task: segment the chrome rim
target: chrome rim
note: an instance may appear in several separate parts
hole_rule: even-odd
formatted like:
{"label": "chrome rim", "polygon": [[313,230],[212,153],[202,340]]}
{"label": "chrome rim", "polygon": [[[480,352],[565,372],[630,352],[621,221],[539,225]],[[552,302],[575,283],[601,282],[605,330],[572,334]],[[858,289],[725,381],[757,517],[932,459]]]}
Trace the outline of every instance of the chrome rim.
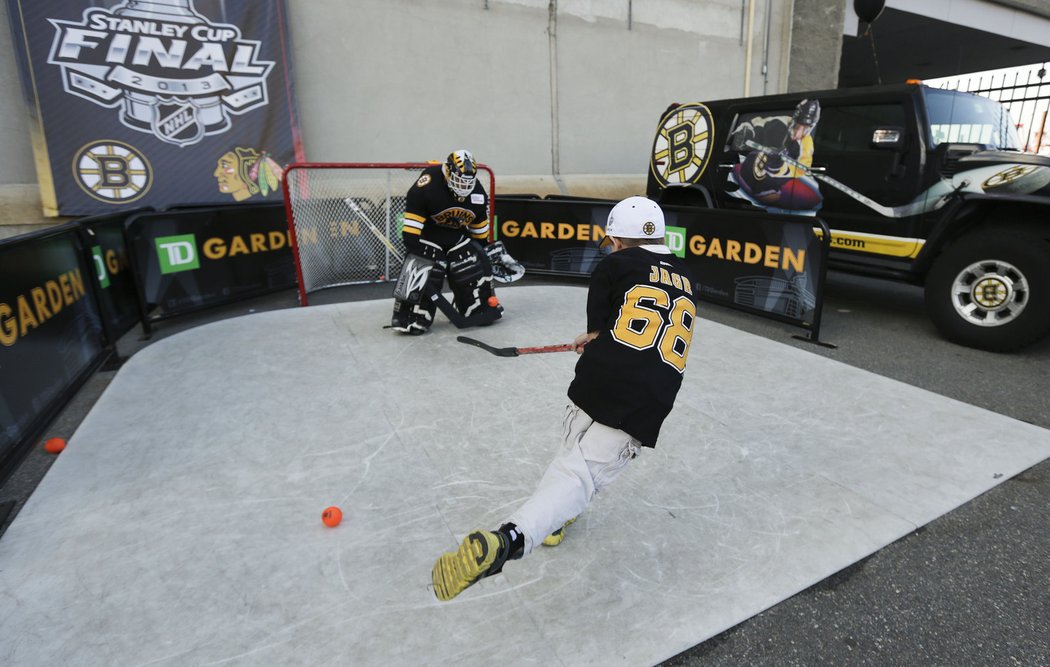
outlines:
{"label": "chrome rim", "polygon": [[1023,273],[1013,265],[999,260],[987,260],[970,264],[957,275],[951,286],[952,303],[957,313],[968,323],[985,327],[1001,326],[1014,320],[1024,311],[1029,299],[1029,285]]}

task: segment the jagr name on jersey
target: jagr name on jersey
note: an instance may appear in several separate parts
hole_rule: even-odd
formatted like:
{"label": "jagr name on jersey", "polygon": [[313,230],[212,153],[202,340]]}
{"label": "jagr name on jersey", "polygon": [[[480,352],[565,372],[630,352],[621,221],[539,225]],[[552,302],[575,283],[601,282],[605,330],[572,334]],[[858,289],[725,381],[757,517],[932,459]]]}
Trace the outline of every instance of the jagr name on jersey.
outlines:
{"label": "jagr name on jersey", "polygon": [[658,283],[674,287],[678,289],[682,290],[691,295],[692,293],[692,285],[690,280],[677,273],[660,266],[655,265],[651,265],[651,272],[648,279],[650,283]]}

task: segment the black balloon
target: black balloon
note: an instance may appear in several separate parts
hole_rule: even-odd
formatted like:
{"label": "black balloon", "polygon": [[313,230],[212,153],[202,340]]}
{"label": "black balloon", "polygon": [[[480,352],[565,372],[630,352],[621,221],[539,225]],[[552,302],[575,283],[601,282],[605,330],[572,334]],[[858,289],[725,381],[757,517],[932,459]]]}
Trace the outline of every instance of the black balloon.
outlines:
{"label": "black balloon", "polygon": [[885,7],[885,0],[854,0],[854,10],[859,19],[864,22],[871,24],[880,16]]}

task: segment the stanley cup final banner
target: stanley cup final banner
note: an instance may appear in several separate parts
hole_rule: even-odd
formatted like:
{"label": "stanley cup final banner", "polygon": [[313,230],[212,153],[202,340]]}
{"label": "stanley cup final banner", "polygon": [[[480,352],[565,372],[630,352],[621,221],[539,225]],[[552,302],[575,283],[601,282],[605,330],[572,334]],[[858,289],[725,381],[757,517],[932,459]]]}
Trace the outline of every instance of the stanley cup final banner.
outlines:
{"label": "stanley cup final banner", "polygon": [[282,166],[302,159],[291,78],[290,49],[284,0],[224,1],[220,0],[6,0],[31,126],[32,141],[45,216],[96,215],[143,207],[163,209],[173,205],[280,201]]}

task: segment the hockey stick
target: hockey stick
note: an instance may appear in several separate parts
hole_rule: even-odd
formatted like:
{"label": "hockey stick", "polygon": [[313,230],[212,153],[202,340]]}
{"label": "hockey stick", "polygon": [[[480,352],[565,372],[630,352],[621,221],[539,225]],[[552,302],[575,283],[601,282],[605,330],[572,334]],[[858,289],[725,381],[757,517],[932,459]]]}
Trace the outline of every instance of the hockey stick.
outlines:
{"label": "hockey stick", "polygon": [[383,234],[364,211],[349,197],[344,199],[344,201],[352,211],[364,219],[366,223],[375,236],[382,242],[399,261],[403,261],[403,257],[386,235]]}
{"label": "hockey stick", "polygon": [[459,313],[451,303],[440,293],[430,293],[428,290],[425,294],[450,321],[455,326],[460,329],[486,325],[494,322],[498,319],[497,315],[502,311],[495,309],[486,309],[469,316],[465,316]]}
{"label": "hockey stick", "polygon": [[843,192],[850,197],[887,217],[898,218],[913,215],[921,212],[926,203],[922,201],[896,207],[889,207],[878,203],[848,186],[830,177],[818,172],[796,160],[770,147],[759,144],[749,139],[744,142],[746,146],[767,155],[780,157],[787,163],[805,172],[808,176],[825,183]]}
{"label": "hockey stick", "polygon": [[[465,316],[459,313],[443,295],[425,288],[423,298],[428,299],[433,302],[437,309],[443,313],[456,328],[462,329],[491,324],[497,319],[493,314],[499,311],[490,310],[482,311],[470,316]],[[382,328],[395,328],[392,324]]]}
{"label": "hockey stick", "polygon": [[531,347],[511,347],[497,348],[475,339],[463,336],[457,336],[457,341],[478,347],[497,356],[504,357],[515,357],[526,354],[548,353],[570,351],[574,349],[574,344],[565,344]]}

